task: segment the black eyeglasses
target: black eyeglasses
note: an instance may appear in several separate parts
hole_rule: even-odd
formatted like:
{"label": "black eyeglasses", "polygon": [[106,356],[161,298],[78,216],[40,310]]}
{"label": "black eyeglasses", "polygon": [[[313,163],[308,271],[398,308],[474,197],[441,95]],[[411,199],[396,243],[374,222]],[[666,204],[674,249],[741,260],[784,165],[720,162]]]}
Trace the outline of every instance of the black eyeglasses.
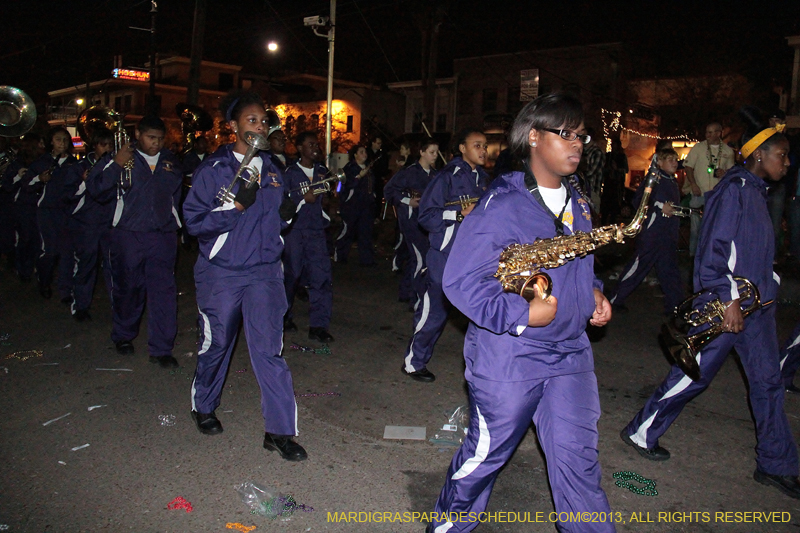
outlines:
{"label": "black eyeglasses", "polygon": [[591,141],[591,136],[587,134],[582,135],[570,130],[563,129],[557,130],[559,129],[542,128],[542,130],[550,132],[559,135],[563,139],[570,142],[580,138],[581,143],[585,145]]}

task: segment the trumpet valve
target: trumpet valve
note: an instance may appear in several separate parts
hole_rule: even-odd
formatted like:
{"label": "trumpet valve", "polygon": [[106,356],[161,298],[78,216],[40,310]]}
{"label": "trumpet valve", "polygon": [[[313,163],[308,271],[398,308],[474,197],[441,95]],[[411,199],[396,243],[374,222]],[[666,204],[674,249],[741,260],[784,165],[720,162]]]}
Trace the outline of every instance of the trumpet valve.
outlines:
{"label": "trumpet valve", "polygon": [[235,197],[232,192],[227,189],[224,185],[217,194],[217,198],[222,204],[234,202]]}

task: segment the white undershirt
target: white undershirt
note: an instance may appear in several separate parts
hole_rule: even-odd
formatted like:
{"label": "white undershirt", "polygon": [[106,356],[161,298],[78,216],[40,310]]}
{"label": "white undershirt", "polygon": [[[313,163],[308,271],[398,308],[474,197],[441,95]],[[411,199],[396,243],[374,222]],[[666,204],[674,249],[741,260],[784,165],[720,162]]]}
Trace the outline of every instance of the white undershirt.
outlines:
{"label": "white undershirt", "polygon": [[[259,156],[255,156],[250,162],[248,166],[255,167],[260,177],[262,171],[263,163],[263,159]],[[234,151],[233,153],[237,160],[241,163],[244,159],[244,155]]]}
{"label": "white undershirt", "polygon": [[145,159],[150,168],[151,172],[154,172],[160,157],[160,152],[153,156],[148,155],[141,151],[142,150],[137,150],[141,156]]}
{"label": "white undershirt", "polygon": [[[538,189],[546,206],[557,216],[560,214],[566,202],[567,196],[567,191],[565,187],[562,183],[559,189],[552,189],[544,187],[540,185]],[[572,231],[573,225],[572,207],[570,202],[567,206],[564,212],[563,219],[564,224]]]}
{"label": "white undershirt", "polygon": [[314,168],[308,168],[304,166],[298,162],[297,166],[303,171],[308,178],[312,178],[313,174]]}

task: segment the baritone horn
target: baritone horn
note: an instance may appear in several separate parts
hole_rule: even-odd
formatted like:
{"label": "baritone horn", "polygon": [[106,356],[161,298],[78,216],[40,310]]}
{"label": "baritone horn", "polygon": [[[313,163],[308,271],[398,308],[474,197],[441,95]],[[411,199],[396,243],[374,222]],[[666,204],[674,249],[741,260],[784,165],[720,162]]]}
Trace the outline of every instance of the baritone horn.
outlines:
{"label": "baritone horn", "polygon": [[17,88],[9,86],[0,86],[0,136],[5,137],[18,137],[23,135],[29,131],[35,124],[37,117],[37,113],[35,105],[30,97],[24,92]]}
{"label": "baritone horn", "polygon": [[175,108],[176,113],[181,121],[181,128],[184,139],[184,146],[179,155],[182,157],[194,149],[197,132],[205,132],[210,130],[214,127],[213,119],[209,113],[199,106],[187,103],[178,103]]}
{"label": "baritone horn", "polygon": [[[230,185],[226,187],[222,187],[217,195],[217,199],[223,204],[228,203],[232,203],[235,199],[235,195],[232,191],[237,182],[241,179],[247,189],[259,184],[260,173],[254,165],[250,165],[251,160],[255,157],[260,150],[266,150],[269,146],[268,142],[265,136],[248,130],[245,134],[245,141],[249,146],[237,171]],[[250,175],[246,177],[244,174],[246,172]]]}
{"label": "baritone horn", "polygon": [[314,195],[320,195],[331,191],[331,183],[340,183],[344,184],[346,181],[346,176],[343,170],[338,170],[334,171],[329,171],[324,179],[316,182],[308,182],[308,181],[300,183],[298,187],[288,192],[300,192],[305,195],[310,189]]}
{"label": "baritone horn", "polygon": [[[692,380],[698,381],[701,377],[697,356],[701,349],[726,331],[723,326],[724,313],[728,306],[715,297],[706,303],[695,305],[695,300],[701,296],[711,294],[709,291],[701,291],[687,298],[676,307],[672,316],[662,328],[662,338],[670,355],[678,367]],[[733,277],[737,284],[741,312],[743,318],[764,307],[769,305],[774,301],[762,302],[757,286],[744,277]],[[688,330],[706,325],[710,327],[690,335]]]}

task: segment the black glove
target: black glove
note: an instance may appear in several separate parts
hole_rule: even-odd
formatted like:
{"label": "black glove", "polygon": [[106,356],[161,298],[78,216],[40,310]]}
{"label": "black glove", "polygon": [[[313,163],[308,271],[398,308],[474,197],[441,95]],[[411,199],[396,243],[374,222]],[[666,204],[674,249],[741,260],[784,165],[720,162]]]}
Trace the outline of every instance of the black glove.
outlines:
{"label": "black glove", "polygon": [[235,196],[234,200],[240,204],[246,209],[252,206],[256,200],[256,195],[260,187],[257,183],[251,188],[247,188],[245,182],[242,182]]}
{"label": "black glove", "polygon": [[295,216],[296,210],[296,206],[292,200],[288,196],[283,198],[284,199],[279,209],[279,215],[282,220],[287,221],[291,220]]}

